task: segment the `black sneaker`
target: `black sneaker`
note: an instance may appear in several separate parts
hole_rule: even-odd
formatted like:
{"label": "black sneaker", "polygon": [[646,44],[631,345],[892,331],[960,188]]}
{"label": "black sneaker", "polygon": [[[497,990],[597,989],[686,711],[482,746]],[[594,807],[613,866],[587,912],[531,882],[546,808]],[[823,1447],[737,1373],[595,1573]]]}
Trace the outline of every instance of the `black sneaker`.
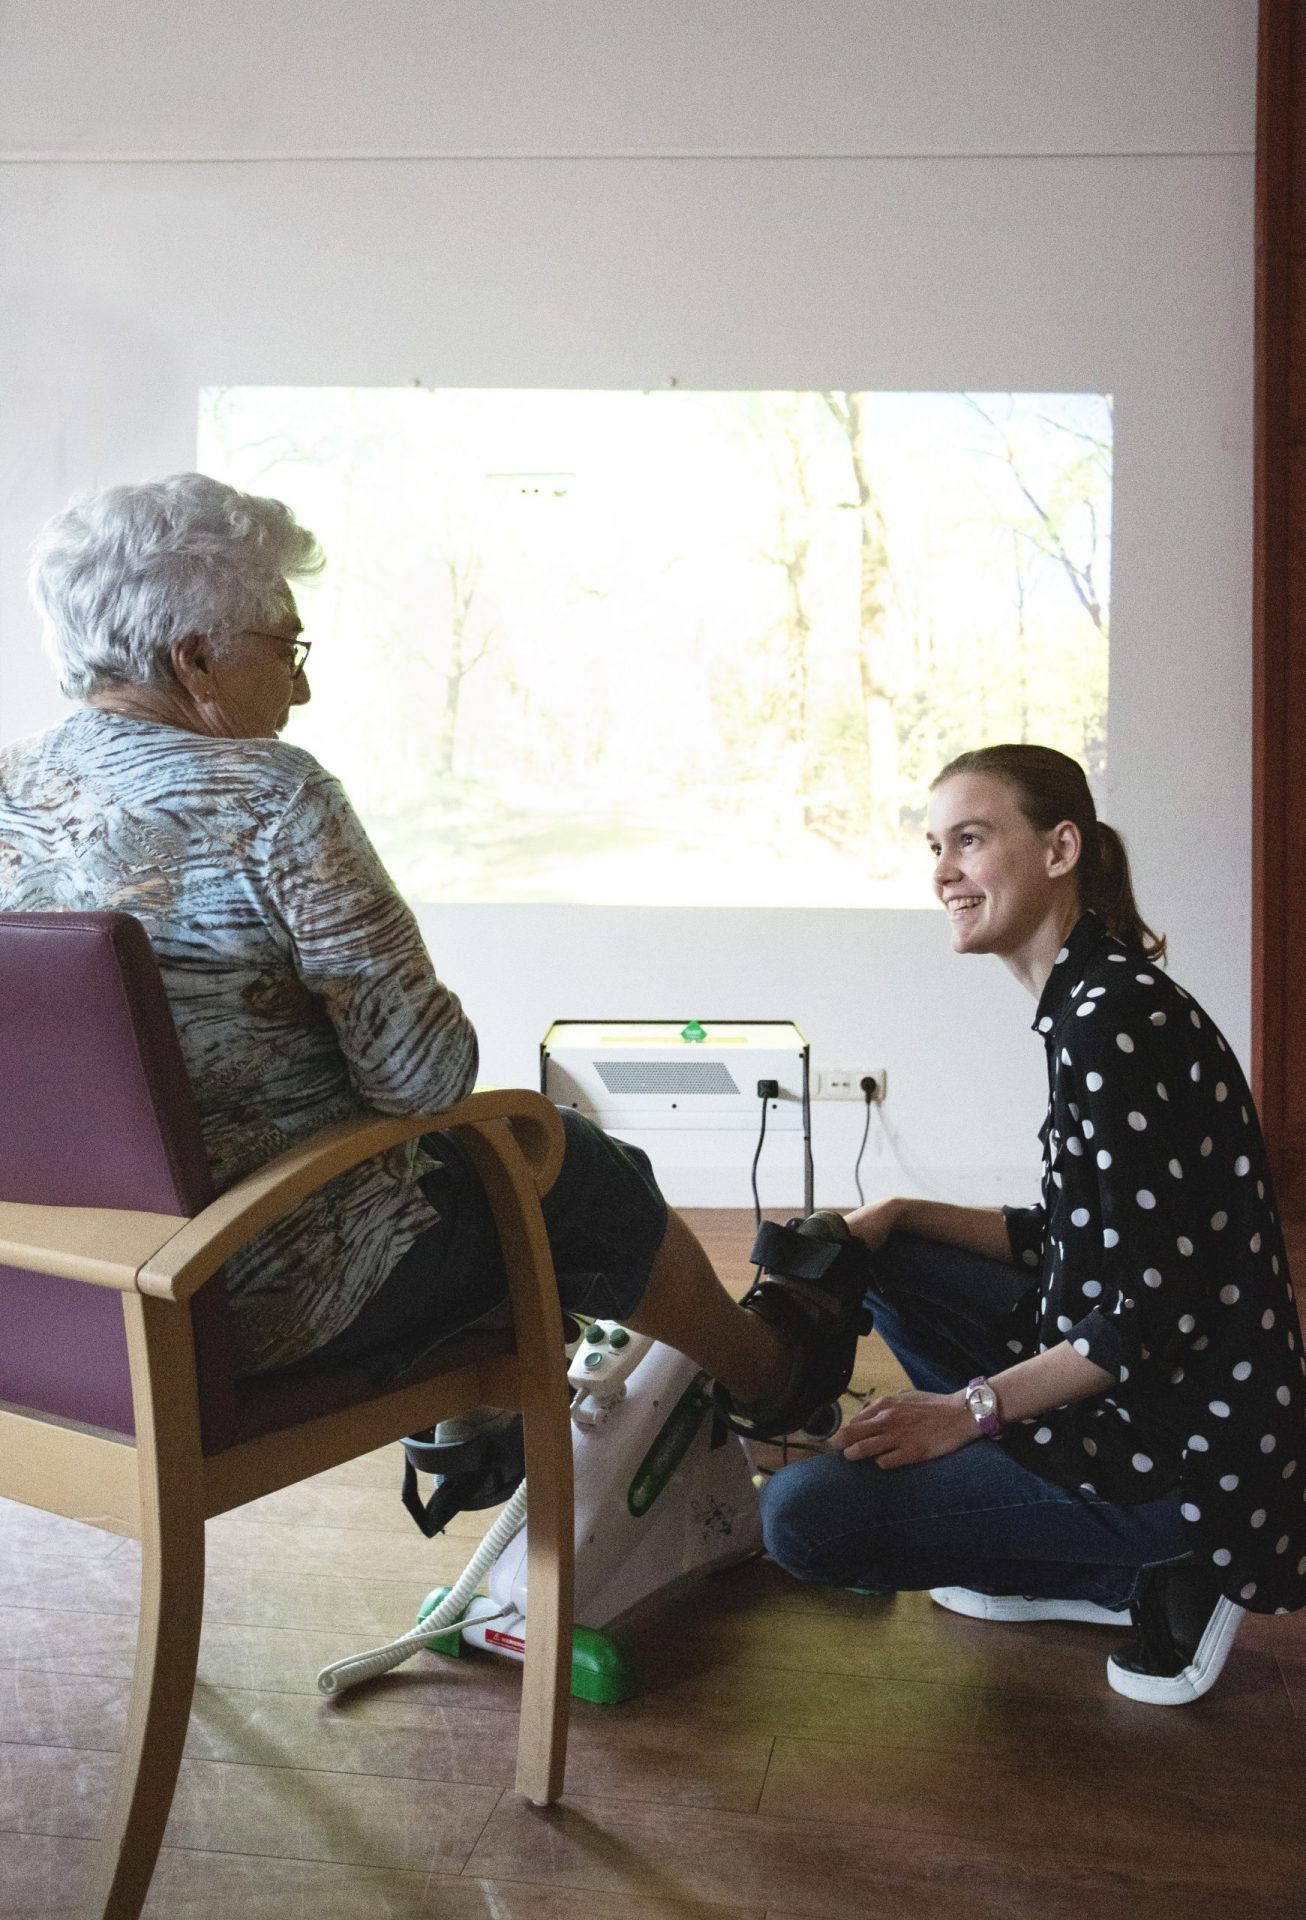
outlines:
{"label": "black sneaker", "polygon": [[853,1238],[842,1215],[830,1210],[781,1226],[765,1221],[759,1230],[751,1257],[763,1270],[740,1304],[791,1337],[797,1357],[793,1375],[784,1393],[768,1403],[737,1404],[718,1382],[713,1395],[727,1425],[750,1440],[767,1440],[804,1428],[818,1410],[838,1400],[851,1378],[862,1320],[862,1303],[870,1277],[868,1253],[862,1243]]}
{"label": "black sneaker", "polygon": [[1204,1695],[1218,1680],[1246,1610],[1222,1594],[1218,1578],[1204,1568],[1185,1563],[1153,1568],[1144,1573],[1139,1594],[1131,1608],[1135,1636],[1107,1660],[1107,1677],[1113,1689],[1129,1698],[1150,1704],[1175,1705],[1191,1703]]}

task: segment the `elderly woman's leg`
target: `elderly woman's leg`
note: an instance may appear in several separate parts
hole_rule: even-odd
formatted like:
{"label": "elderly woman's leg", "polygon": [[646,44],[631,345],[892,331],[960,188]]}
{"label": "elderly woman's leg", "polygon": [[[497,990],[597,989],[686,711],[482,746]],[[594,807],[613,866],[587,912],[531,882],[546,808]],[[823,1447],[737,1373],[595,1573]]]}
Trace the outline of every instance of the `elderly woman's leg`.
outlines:
{"label": "elderly woman's leg", "polygon": [[627,1317],[630,1326],[685,1353],[722,1384],[739,1403],[763,1402],[782,1395],[792,1374],[795,1357],[791,1345],[774,1326],[740,1307],[726,1292],[699,1241],[678,1214],[668,1210],[666,1228],[642,1297]]}

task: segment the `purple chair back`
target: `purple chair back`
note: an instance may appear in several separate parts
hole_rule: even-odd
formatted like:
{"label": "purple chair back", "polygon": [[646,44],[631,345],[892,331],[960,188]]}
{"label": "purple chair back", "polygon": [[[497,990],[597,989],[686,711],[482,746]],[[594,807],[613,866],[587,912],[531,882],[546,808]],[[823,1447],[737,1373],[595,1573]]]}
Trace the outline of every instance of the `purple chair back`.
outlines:
{"label": "purple chair back", "polygon": [[[112,1208],[194,1216],[214,1194],[193,1095],[154,954],[140,922],[122,913],[0,913],[0,1200],[33,1204]],[[115,1290],[0,1267],[0,1400],[128,1435],[135,1431],[121,1299]],[[193,1305],[198,1345],[203,1318],[209,1345],[222,1340],[220,1289],[204,1288]]]}

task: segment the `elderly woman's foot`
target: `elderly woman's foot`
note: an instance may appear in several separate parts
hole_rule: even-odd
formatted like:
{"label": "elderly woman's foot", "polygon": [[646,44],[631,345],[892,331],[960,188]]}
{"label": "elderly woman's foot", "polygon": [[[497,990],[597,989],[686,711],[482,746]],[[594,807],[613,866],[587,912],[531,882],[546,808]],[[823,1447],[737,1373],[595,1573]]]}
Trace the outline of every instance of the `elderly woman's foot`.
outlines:
{"label": "elderly woman's foot", "polygon": [[737,1401],[718,1383],[713,1393],[728,1425],[747,1438],[764,1441],[803,1428],[816,1410],[839,1398],[851,1378],[862,1321],[862,1305],[869,1277],[868,1257],[861,1243],[853,1239],[841,1214],[822,1211],[780,1227],[767,1221],[759,1231],[751,1257],[763,1270],[740,1304],[773,1327],[792,1345],[793,1357],[787,1384],[767,1401]]}

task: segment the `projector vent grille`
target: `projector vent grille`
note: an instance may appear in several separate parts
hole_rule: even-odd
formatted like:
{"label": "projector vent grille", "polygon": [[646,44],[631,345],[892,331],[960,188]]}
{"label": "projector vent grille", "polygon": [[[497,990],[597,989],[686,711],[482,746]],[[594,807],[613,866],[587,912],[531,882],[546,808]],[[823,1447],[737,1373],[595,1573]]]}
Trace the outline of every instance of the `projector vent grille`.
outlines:
{"label": "projector vent grille", "polygon": [[608,1092],[613,1094],[644,1095],[686,1094],[691,1095],[739,1094],[740,1089],[726,1067],[721,1062],[709,1061],[614,1062],[594,1061],[594,1066]]}

